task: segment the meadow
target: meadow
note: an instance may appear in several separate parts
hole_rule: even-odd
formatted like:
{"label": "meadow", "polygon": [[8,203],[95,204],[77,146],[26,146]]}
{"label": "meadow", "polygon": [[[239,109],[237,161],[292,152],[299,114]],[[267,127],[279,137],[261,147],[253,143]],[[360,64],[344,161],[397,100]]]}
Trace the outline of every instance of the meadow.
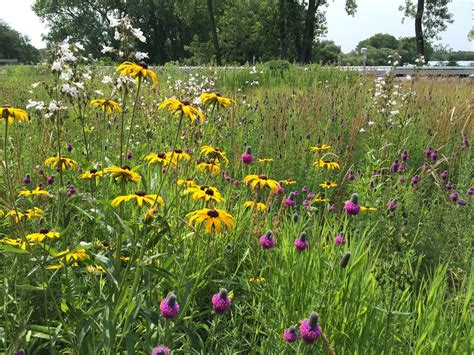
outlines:
{"label": "meadow", "polygon": [[[332,68],[285,66],[277,62],[236,70],[205,68],[184,71],[172,65],[149,69],[144,63],[107,67],[88,62],[69,63],[65,58],[60,66],[6,67],[0,87],[0,113],[2,164],[0,171],[0,229],[1,303],[0,346],[2,353],[55,354],[169,354],[358,354],[468,354],[474,350],[472,238],[473,234],[472,84],[458,80],[429,80],[415,75],[400,82],[389,73],[382,79]],[[80,49],[73,46],[65,50],[78,56]]]}

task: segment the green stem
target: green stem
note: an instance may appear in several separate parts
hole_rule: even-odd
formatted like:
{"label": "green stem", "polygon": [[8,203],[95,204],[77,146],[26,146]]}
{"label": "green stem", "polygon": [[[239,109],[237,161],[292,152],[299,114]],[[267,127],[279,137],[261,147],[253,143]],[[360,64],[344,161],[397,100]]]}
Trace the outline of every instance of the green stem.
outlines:
{"label": "green stem", "polygon": [[129,145],[133,130],[136,107],[138,100],[140,90],[142,81],[142,79],[139,79],[137,90],[134,103],[133,106],[130,124],[130,127],[126,145],[126,152],[130,151],[129,150]]}

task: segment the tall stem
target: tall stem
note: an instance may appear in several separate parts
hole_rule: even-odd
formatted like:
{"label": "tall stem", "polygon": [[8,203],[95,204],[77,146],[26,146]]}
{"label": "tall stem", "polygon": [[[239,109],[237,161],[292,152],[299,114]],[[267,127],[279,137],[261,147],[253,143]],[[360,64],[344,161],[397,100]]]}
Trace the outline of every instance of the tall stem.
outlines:
{"label": "tall stem", "polygon": [[142,79],[139,79],[137,90],[131,116],[130,127],[126,145],[126,152],[130,151],[129,150],[129,145],[132,134],[134,124],[134,120],[136,109],[136,107],[138,100],[140,90],[142,81]]}

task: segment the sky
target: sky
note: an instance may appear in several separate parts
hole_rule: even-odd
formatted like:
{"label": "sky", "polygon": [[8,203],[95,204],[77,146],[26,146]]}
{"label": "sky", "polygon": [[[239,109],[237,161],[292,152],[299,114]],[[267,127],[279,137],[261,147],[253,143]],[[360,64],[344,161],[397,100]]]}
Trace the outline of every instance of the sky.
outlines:
{"label": "sky", "polygon": [[[358,10],[354,17],[348,16],[344,10],[344,0],[333,0],[327,10],[327,19],[328,31],[326,38],[334,41],[341,46],[343,52],[347,52],[355,48],[358,42],[371,36],[376,33],[389,33],[397,37],[404,36],[414,36],[414,20],[406,20],[404,24],[401,23],[402,15],[398,8],[405,0],[357,0]],[[33,45],[38,48],[44,48],[45,44],[40,36],[48,31],[31,9],[34,0],[0,0],[0,19],[4,20],[13,28],[29,37]],[[446,31],[441,34],[442,39],[438,43],[448,46],[454,50],[474,50],[474,42],[468,42],[467,34],[474,25],[474,0],[452,0],[449,7],[454,16],[454,23],[449,25]]]}

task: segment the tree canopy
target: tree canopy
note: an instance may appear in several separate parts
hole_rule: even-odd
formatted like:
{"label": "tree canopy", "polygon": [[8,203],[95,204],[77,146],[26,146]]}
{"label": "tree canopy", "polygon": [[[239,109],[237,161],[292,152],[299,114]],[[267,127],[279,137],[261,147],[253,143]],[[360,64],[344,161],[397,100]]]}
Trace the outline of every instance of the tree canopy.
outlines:
{"label": "tree canopy", "polygon": [[40,53],[35,47],[30,44],[30,39],[13,29],[6,23],[0,20],[0,59],[17,59],[21,63],[29,64],[30,63],[37,63],[40,58]]}

